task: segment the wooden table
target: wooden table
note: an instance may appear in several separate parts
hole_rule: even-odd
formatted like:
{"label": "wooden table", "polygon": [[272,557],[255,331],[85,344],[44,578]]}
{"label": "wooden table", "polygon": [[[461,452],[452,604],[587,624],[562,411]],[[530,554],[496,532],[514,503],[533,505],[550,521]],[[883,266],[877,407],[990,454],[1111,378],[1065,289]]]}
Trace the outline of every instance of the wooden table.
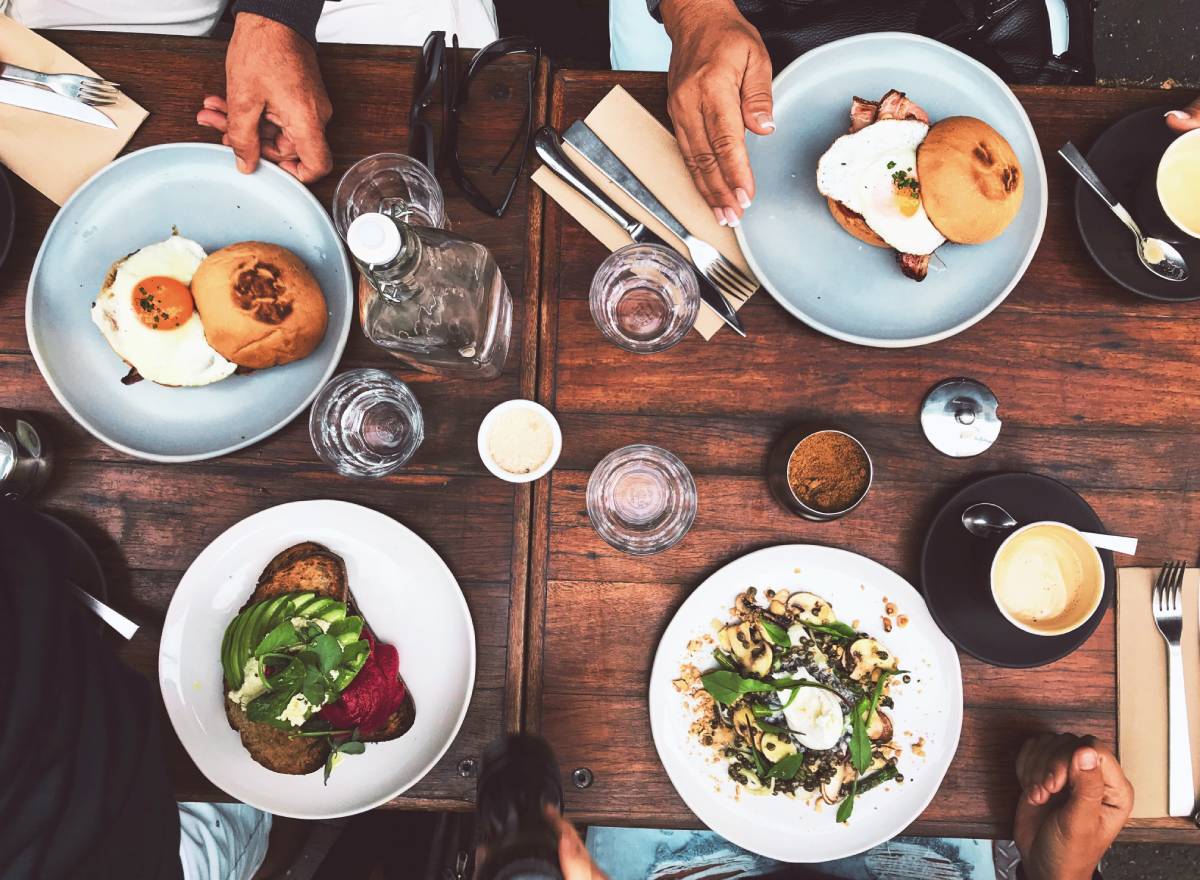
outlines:
{"label": "wooden table", "polygon": [[[496,256],[515,302],[514,338],[505,375],[494,383],[438,379],[406,368],[367,341],[356,325],[352,330],[341,368],[370,366],[401,371],[423,405],[427,437],[413,460],[400,474],[386,479],[359,481],[339,477],[317,460],[302,417],[268,440],[233,455],[194,464],[165,466],[131,459],[106,447],[73,422],[56,403],[29,354],[24,325],[25,289],[34,258],[56,207],[24,183],[15,181],[19,226],[12,253],[0,273],[0,406],[31,410],[48,422],[59,465],[44,500],[45,507],[78,529],[100,554],[115,605],[144,626],[121,653],[136,668],[156,680],[158,629],[181,573],[210,541],[235,522],[266,507],[299,499],[334,498],[363,504],[399,519],[427,540],[448,563],[463,589],[477,629],[478,667],[471,707],[458,738],[432,772],[396,804],[409,807],[470,808],[476,781],[459,775],[456,766],[503,730],[519,727],[523,662],[529,489],[500,482],[485,471],[474,446],[478,424],[489,407],[514,396],[533,396],[541,196],[522,184],[506,217],[498,222],[471,208],[452,184],[446,187],[447,209],[456,230],[486,244]],[[224,92],[224,43],[214,40],[123,35],[53,33],[54,41],[128,90],[151,114],[128,149],[175,141],[214,141],[214,134],[193,121],[203,95]],[[405,150],[407,117],[418,49],[323,46],[319,57],[336,113],[328,131],[335,160],[334,172],[313,189],[327,207],[338,179],[355,160],[375,152]],[[504,139],[500,146],[465,158],[476,169],[503,152],[525,109],[524,62],[515,59],[489,68],[470,104],[472,129]],[[224,796],[200,775],[171,735],[179,798],[218,800]],[[544,110],[545,70],[539,71],[538,119]]]}
{"label": "wooden table", "polygon": [[[1192,378],[1200,353],[1196,304],[1165,305],[1136,298],[1113,284],[1089,261],[1074,225],[1071,178],[1053,151],[1069,138],[1085,149],[1107,125],[1134,110],[1165,102],[1162,92],[1090,89],[1018,88],[1038,132],[1049,174],[1049,219],[1038,255],[1017,289],[993,315],[957,337],[922,348],[891,350],[860,348],[823,337],[791,318],[764,292],[740,311],[750,338],[723,331],[709,344],[694,335],[667,354],[632,355],[602,341],[589,316],[586,291],[604,248],[551,201],[545,213],[539,398],[557,412],[564,432],[564,453],[551,479],[539,482],[534,494],[526,726],[549,737],[565,771],[587,766],[596,778],[590,789],[567,791],[572,812],[586,821],[678,827],[698,824],[671,786],[652,744],[646,701],[650,665],[660,634],[682,599],[712,571],[750,550],[777,543],[816,542],[865,553],[917,583],[918,549],[930,516],[954,488],[985,472],[1034,471],[1063,480],[1081,492],[1113,530],[1141,537],[1142,564],[1195,556],[1200,499],[1194,462],[1200,403]],[[1111,612],[1084,647],[1059,663],[1027,672],[994,668],[963,655],[966,713],[959,752],[937,796],[910,832],[959,836],[1008,836],[1017,791],[1012,759],[1027,733],[1050,729],[1092,733],[1111,743],[1115,735],[1115,622]],[[659,555],[639,559],[608,547],[589,526],[583,496],[590,471],[607,452],[633,442],[657,443],[679,454],[697,479],[700,512],[684,542]],[[763,467],[771,443],[785,428],[802,420],[843,424],[865,441],[876,462],[876,486],[857,512],[833,524],[811,524],[787,513],[769,495]],[[918,405],[934,382],[962,374],[987,382],[1000,399],[1005,426],[995,447],[979,460],[952,460],[928,445],[918,423]],[[665,121],[665,76],[567,71],[554,76],[549,122],[560,129],[588,111],[618,82]],[[1183,821],[1139,822],[1125,837],[1198,841],[1200,833]]]}

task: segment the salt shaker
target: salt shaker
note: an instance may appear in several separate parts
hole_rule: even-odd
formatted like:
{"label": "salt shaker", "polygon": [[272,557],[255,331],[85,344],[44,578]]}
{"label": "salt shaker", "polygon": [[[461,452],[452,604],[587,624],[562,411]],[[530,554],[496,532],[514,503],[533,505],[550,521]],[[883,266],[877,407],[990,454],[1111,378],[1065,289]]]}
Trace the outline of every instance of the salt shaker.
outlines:
{"label": "salt shaker", "polygon": [[27,415],[12,410],[0,409],[0,498],[20,499],[30,497],[41,489],[48,478],[50,470],[50,454],[41,436]]}

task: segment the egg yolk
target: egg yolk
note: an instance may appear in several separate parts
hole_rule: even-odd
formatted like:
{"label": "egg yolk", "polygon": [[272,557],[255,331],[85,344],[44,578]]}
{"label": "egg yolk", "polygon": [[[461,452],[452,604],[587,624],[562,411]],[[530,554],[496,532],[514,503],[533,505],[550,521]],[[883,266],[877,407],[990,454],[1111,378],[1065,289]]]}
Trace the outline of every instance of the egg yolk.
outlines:
{"label": "egg yolk", "polygon": [[194,310],[194,301],[188,286],[174,278],[163,276],[152,276],[137,283],[133,290],[133,301],[134,309],[141,322],[150,329],[164,330],[178,327],[190,318]]}

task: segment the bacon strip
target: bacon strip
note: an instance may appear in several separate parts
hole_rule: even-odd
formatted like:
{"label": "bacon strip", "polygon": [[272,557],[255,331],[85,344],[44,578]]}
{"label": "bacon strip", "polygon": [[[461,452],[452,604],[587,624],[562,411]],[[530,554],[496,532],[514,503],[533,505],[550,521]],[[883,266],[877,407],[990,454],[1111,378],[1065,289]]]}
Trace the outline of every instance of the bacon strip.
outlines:
{"label": "bacon strip", "polygon": [[927,276],[932,255],[916,255],[897,252],[896,259],[903,274],[915,281],[923,281]]}
{"label": "bacon strip", "polygon": [[849,132],[853,133],[866,127],[875,121],[879,110],[878,102],[871,101],[855,96],[852,100],[850,115],[851,122]]}
{"label": "bacon strip", "polygon": [[928,115],[919,105],[907,98],[903,92],[893,89],[883,96],[879,102],[876,120],[891,119],[916,120],[929,125],[930,120]]}

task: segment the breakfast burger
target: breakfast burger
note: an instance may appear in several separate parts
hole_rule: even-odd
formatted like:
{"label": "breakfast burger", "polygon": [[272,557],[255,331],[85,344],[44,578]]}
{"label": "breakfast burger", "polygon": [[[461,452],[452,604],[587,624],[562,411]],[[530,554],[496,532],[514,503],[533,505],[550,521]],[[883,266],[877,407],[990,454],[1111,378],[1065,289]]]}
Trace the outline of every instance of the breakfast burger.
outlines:
{"label": "breakfast burger", "polygon": [[328,319],[327,306],[320,286],[299,258],[288,249],[269,243],[250,241],[227,246],[208,256],[195,272],[190,288],[202,320],[207,341],[223,358],[245,369],[263,369],[296,361],[312,353],[324,337]]}
{"label": "breakfast burger", "polygon": [[965,116],[948,117],[931,126],[927,113],[902,93],[893,89],[876,102],[855,97],[851,103],[849,133],[839,137],[817,163],[817,184],[835,220],[850,234],[869,245],[894,250],[902,273],[917,281],[925,279],[933,252],[944,243],[981,244],[1001,235],[1020,210],[1024,188],[1022,169],[1010,144],[984,120]]}

